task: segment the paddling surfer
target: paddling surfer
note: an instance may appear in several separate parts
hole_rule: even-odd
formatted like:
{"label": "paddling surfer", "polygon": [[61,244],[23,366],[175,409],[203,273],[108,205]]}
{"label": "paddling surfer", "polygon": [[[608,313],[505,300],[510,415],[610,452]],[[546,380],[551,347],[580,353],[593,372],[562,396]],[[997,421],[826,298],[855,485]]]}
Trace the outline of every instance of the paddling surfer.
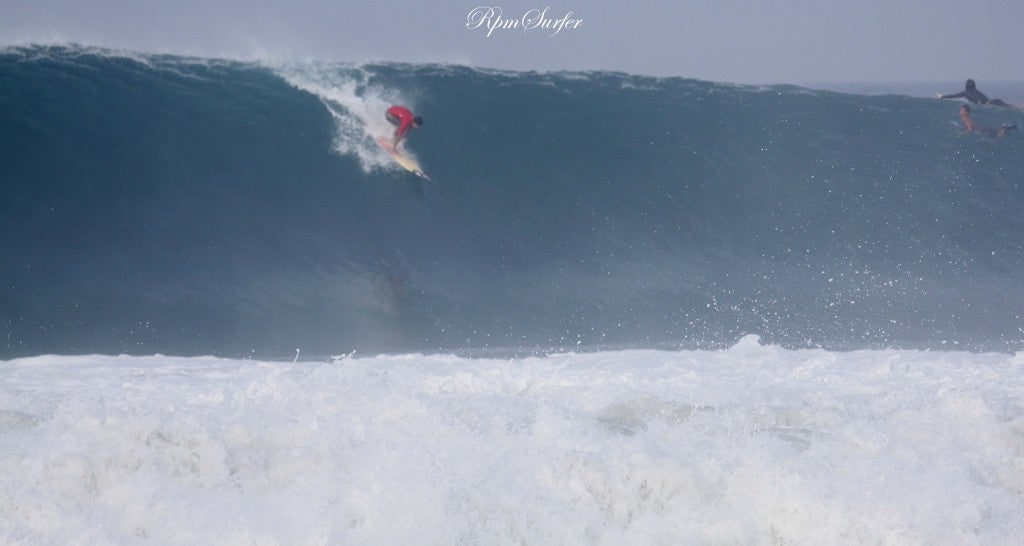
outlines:
{"label": "paddling surfer", "polygon": [[970,115],[970,106],[964,103],[960,109],[960,120],[965,132],[972,133],[980,133],[991,137],[1000,138],[1004,136],[1008,131],[1017,130],[1017,124],[1007,126],[1005,125],[997,129],[993,128],[976,126]]}
{"label": "paddling surfer", "polygon": [[940,95],[939,99],[947,99],[964,98],[973,103],[978,104],[984,104],[1009,107],[1013,106],[999,99],[990,99],[983,93],[977,89],[975,81],[969,78],[966,82],[964,91],[955,94],[947,95]]}

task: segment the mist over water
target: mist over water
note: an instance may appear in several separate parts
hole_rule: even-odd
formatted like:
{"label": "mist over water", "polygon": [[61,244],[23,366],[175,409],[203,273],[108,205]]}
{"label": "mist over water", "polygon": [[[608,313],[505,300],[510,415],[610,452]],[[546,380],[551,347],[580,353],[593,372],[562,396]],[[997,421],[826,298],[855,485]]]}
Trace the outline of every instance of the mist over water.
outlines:
{"label": "mist over water", "polygon": [[[1023,141],[1019,133],[997,140],[960,134],[955,126],[957,104],[904,96],[859,96],[785,86],[763,88],[604,73],[506,73],[436,65],[259,64],[33,46],[0,53],[1,250],[7,266],[0,270],[0,357],[52,353],[208,354],[270,358],[350,352],[500,351],[512,348],[633,347],[728,347],[746,333],[783,346],[949,348],[1013,351],[1022,347]],[[392,166],[370,136],[388,130],[382,111],[390,103],[409,104],[426,122],[407,143],[435,183],[418,180]],[[1020,111],[978,107],[975,121],[990,126],[1023,121]]]}

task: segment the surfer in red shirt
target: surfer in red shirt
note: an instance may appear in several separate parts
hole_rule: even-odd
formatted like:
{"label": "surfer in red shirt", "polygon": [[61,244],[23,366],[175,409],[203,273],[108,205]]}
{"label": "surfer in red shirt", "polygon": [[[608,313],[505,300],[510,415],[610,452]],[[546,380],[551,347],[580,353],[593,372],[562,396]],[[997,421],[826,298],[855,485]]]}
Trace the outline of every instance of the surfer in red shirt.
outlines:
{"label": "surfer in red shirt", "polygon": [[392,142],[392,146],[396,151],[401,141],[413,127],[421,127],[423,123],[422,118],[418,116],[414,116],[412,112],[407,108],[395,105],[390,107],[386,113],[386,117],[389,122],[397,127]]}

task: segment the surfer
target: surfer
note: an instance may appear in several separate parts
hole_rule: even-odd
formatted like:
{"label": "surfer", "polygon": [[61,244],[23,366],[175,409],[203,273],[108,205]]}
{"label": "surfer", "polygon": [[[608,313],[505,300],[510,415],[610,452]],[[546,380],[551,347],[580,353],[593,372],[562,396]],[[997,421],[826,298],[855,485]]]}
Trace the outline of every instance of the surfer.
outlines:
{"label": "surfer", "polygon": [[963,104],[960,109],[960,119],[965,132],[972,133],[977,132],[991,137],[1000,138],[1004,136],[1008,131],[1017,130],[1017,124],[1007,126],[1003,126],[998,129],[976,126],[971,118],[969,105]]}
{"label": "surfer", "polygon": [[976,88],[976,82],[972,79],[967,79],[965,86],[965,90],[959,93],[948,95],[940,95],[939,99],[948,99],[965,98],[969,101],[976,104],[987,104],[997,106],[1013,106],[999,99],[990,99]]}
{"label": "surfer", "polygon": [[400,143],[403,139],[407,137],[408,132],[414,127],[421,127],[423,123],[422,118],[414,115],[409,109],[402,106],[394,105],[389,108],[386,113],[386,119],[393,125],[397,127],[395,131],[392,143],[393,149],[397,150]]}

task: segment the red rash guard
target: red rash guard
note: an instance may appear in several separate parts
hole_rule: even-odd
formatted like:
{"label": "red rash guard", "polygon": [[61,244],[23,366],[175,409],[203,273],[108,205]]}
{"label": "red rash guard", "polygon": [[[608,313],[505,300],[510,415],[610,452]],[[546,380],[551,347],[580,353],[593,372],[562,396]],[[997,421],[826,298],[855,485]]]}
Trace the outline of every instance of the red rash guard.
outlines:
{"label": "red rash guard", "polygon": [[391,106],[386,113],[398,119],[399,121],[397,132],[399,136],[405,135],[413,123],[413,113],[407,108],[400,106]]}

